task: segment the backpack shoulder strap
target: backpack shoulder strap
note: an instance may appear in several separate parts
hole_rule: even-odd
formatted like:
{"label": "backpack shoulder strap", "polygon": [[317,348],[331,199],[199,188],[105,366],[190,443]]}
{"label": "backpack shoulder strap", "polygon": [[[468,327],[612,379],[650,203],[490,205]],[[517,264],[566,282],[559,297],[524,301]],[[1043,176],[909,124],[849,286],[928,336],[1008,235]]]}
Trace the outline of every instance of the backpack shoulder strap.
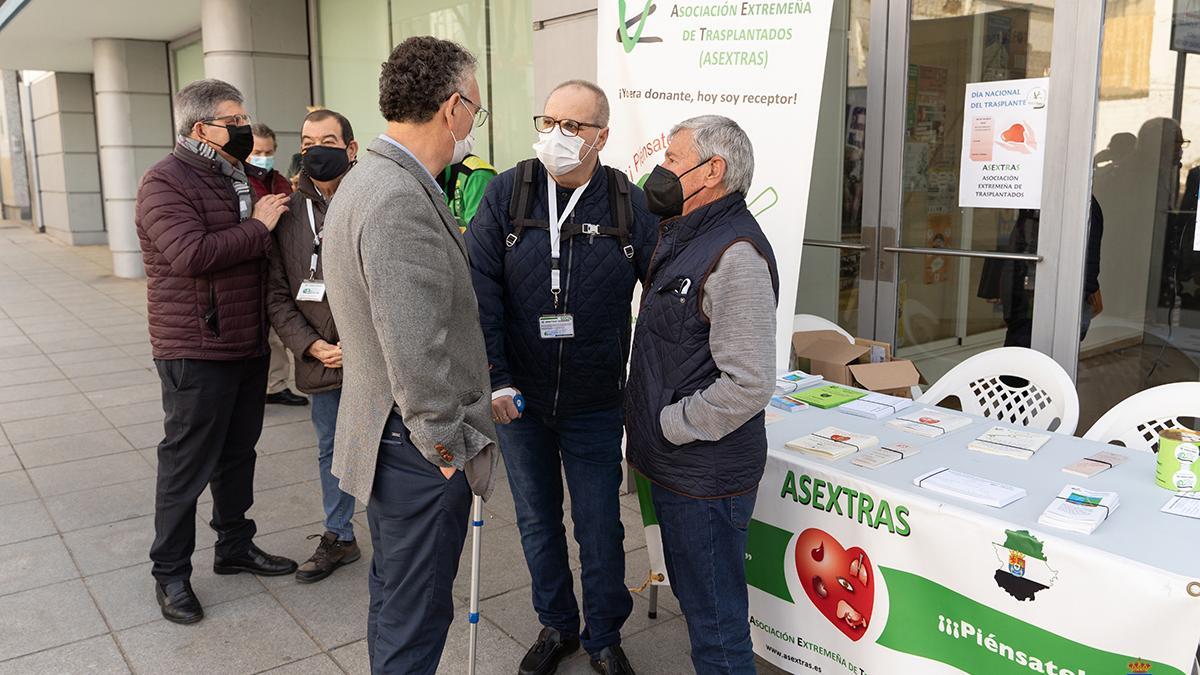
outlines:
{"label": "backpack shoulder strap", "polygon": [[635,248],[631,245],[630,234],[633,218],[632,205],[628,179],[622,171],[606,166],[608,182],[610,208],[616,220],[617,238],[628,261],[634,262]]}
{"label": "backpack shoulder strap", "polygon": [[526,159],[518,163],[508,212],[509,219],[513,226],[513,230],[506,239],[506,250],[513,248],[519,240],[525,228],[529,223],[529,214],[533,190],[534,163],[539,160],[533,159]]}

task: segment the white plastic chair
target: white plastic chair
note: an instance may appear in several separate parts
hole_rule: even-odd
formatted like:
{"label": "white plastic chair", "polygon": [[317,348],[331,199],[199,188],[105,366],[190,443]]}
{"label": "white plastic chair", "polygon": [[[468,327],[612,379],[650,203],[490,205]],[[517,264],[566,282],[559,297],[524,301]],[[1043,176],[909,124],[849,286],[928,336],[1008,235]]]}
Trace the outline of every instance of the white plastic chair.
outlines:
{"label": "white plastic chair", "polygon": [[[918,398],[919,402],[934,406],[952,395],[960,400],[963,411],[1004,422],[1071,435],[1075,432],[1079,417],[1079,403],[1074,384],[1068,375],[1054,360],[1039,352],[1021,347],[1005,347],[987,351],[969,358],[953,368]],[[1028,381],[1027,386],[1015,387],[1001,380],[1004,375]]]}
{"label": "white plastic chair", "polygon": [[843,329],[836,323],[819,316],[810,314],[798,314],[794,316],[793,328],[793,332],[822,331],[834,331],[844,336],[849,343],[854,343],[854,338],[847,331]]}
{"label": "white plastic chair", "polygon": [[1108,443],[1119,441],[1127,448],[1150,452],[1157,452],[1159,434],[1166,429],[1186,426],[1179,421],[1181,417],[1200,418],[1200,382],[1181,382],[1158,386],[1132,395],[1109,410],[1085,433],[1083,438]]}

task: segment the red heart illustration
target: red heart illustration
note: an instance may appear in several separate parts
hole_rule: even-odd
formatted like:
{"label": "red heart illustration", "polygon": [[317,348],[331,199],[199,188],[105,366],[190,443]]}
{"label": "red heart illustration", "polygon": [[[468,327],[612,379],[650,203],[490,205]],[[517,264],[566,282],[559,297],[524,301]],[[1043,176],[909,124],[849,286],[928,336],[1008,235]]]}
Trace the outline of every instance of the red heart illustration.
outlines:
{"label": "red heart illustration", "polygon": [[798,576],[809,599],[830,622],[853,641],[861,640],[869,625],[873,609],[874,593],[874,574],[869,557],[860,547],[846,549],[831,535],[819,529],[810,528],[800,534],[796,544],[795,557]]}
{"label": "red heart illustration", "polygon": [[936,424],[940,422],[940,420],[936,418],[928,417],[919,417],[919,421],[924,424]]}
{"label": "red heart illustration", "polygon": [[846,441],[850,439],[850,437],[845,435],[837,434],[831,434],[830,438],[834,441]]}
{"label": "red heart illustration", "polygon": [[1018,143],[1024,143],[1025,139],[1025,128],[1020,124],[1014,124],[1001,134],[1001,139],[1007,142]]}

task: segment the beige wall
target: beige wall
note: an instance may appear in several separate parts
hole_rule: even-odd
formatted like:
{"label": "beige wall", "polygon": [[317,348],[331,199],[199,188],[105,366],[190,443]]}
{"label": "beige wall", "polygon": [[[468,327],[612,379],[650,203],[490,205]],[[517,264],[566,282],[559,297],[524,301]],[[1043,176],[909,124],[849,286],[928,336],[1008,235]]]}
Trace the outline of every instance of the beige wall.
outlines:
{"label": "beige wall", "polygon": [[597,76],[596,53],[597,7],[596,0],[533,0],[534,106],[539,112],[546,97],[555,85],[565,80],[578,78],[595,81]]}

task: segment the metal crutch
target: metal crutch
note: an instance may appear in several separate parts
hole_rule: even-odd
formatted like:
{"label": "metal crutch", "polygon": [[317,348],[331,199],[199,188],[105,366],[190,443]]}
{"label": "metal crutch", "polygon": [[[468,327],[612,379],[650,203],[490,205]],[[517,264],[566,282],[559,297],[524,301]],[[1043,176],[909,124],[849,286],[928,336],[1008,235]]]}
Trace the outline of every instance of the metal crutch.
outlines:
{"label": "metal crutch", "polygon": [[479,612],[481,545],[481,531],[484,523],[483,518],[483,502],[480,496],[474,495],[472,505],[472,561],[469,609],[469,664],[468,671],[469,675],[475,675],[476,664]]}

